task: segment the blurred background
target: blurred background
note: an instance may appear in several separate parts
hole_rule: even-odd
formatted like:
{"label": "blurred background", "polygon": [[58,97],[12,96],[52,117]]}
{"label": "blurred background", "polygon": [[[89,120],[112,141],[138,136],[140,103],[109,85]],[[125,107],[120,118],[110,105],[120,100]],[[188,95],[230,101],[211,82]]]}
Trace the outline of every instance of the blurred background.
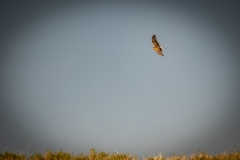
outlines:
{"label": "blurred background", "polygon": [[[140,158],[161,153],[167,155],[172,153],[189,154],[199,150],[206,151],[211,154],[221,153],[226,149],[230,150],[235,146],[240,147],[240,129],[239,125],[240,101],[239,97],[240,91],[239,53],[238,49],[240,32],[239,11],[237,3],[196,1],[151,1],[77,1],[38,2],[40,1],[22,2],[18,1],[0,2],[0,36],[0,111],[0,152],[11,151],[32,154],[36,151],[44,152],[48,149],[55,151],[63,150],[78,154],[82,152],[88,153],[89,149],[94,148],[98,151],[105,151],[111,153],[115,151],[136,155]],[[164,57],[158,55],[152,48],[151,36],[155,34],[160,45],[169,48],[163,51]]]}

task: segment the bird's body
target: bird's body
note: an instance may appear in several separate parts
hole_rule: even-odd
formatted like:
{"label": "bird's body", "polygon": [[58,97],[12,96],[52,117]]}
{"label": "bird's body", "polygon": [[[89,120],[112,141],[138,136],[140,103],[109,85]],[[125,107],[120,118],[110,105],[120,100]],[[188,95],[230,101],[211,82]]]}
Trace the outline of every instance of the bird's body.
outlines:
{"label": "bird's body", "polygon": [[163,52],[162,54],[162,49],[168,49],[164,47],[162,47],[160,46],[157,40],[155,35],[152,36],[152,40],[153,46],[154,44],[153,50],[155,50],[159,55],[164,56]]}

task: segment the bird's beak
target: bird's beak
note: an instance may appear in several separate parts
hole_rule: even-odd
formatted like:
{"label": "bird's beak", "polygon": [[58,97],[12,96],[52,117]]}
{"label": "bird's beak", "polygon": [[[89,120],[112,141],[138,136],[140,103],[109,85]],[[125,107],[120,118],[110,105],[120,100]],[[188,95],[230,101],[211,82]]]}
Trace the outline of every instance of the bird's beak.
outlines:
{"label": "bird's beak", "polygon": [[162,49],[166,49],[168,48],[162,47]]}

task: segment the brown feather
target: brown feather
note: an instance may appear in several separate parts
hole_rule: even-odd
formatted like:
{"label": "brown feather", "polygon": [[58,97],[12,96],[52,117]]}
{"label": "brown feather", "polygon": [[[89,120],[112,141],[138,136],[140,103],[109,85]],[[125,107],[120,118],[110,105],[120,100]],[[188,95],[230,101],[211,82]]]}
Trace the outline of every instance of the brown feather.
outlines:
{"label": "brown feather", "polygon": [[159,55],[164,56],[163,52],[162,54],[162,49],[159,44],[157,40],[155,35],[153,35],[152,38],[152,42],[154,46],[153,48]]}

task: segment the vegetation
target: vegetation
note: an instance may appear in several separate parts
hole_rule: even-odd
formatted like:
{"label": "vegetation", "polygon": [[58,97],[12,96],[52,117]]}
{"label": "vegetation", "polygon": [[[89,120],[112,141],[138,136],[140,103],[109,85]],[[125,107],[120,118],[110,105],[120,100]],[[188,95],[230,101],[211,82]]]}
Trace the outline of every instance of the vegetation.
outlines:
{"label": "vegetation", "polygon": [[[134,155],[133,157],[132,155],[115,152],[111,154],[104,152],[98,152],[94,149],[91,149],[87,155],[86,156],[83,152],[79,155],[74,155],[68,152],[64,152],[61,150],[57,152],[52,152],[48,149],[45,153],[41,154],[39,152],[35,152],[35,154],[30,156],[26,156],[25,154],[20,153],[14,154],[16,153],[10,152],[0,153],[0,160],[138,160],[138,158]],[[144,158],[144,160],[240,160],[240,152],[236,149],[229,153],[225,152],[221,154],[215,155],[210,155],[205,152],[200,152],[200,151],[189,156],[185,155],[174,155],[167,157],[166,157],[161,154],[157,156]]]}

